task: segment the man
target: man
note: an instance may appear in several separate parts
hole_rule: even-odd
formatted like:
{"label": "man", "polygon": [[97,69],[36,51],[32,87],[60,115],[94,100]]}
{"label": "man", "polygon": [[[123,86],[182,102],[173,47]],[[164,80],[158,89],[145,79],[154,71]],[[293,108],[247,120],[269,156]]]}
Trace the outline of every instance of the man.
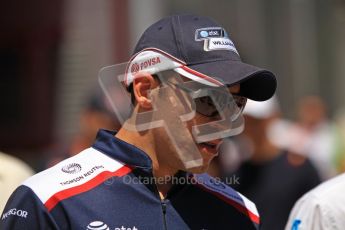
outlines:
{"label": "man", "polygon": [[[211,159],[216,155],[222,136],[238,133],[241,128],[241,113],[247,97],[256,100],[266,100],[272,96],[276,88],[276,77],[270,72],[241,62],[236,48],[223,28],[209,18],[190,15],[179,15],[165,18],[150,26],[141,37],[127,66],[124,83],[132,95],[134,106],[130,116],[124,123],[118,134],[101,130],[93,146],[26,181],[11,197],[6,207],[0,223],[0,228],[35,229],[210,229],[257,229],[260,221],[255,205],[235,191],[205,174],[194,174],[205,172]],[[198,89],[199,84],[208,87]],[[225,88],[226,94],[220,89]]]}

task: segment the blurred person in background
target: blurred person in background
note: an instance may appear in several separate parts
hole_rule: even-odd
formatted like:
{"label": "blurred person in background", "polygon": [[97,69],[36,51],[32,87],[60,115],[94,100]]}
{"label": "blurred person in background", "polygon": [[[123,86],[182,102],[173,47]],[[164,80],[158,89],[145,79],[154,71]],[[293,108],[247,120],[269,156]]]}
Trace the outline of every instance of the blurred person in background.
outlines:
{"label": "blurred person in background", "polygon": [[335,143],[334,148],[335,149],[334,154],[334,162],[337,173],[341,173],[345,172],[345,109],[339,109],[336,113],[333,126]]}
{"label": "blurred person in background", "polygon": [[24,180],[28,178],[34,174],[34,172],[29,166],[19,159],[4,153],[0,152],[0,214],[3,210],[7,201],[10,196],[14,191]]}
{"label": "blurred person in background", "polygon": [[88,147],[94,142],[94,138],[100,128],[111,130],[120,130],[121,124],[117,121],[115,113],[113,112],[109,103],[103,92],[99,88],[87,101],[86,107],[83,111],[80,117],[79,131],[72,141],[69,151],[72,155],[76,154]]}
{"label": "blurred person in background", "polygon": [[275,97],[265,102],[259,103],[249,100],[244,111],[246,124],[243,134],[236,138],[241,139],[239,147],[239,154],[243,152],[247,155],[246,151],[252,151],[249,160],[242,163],[238,170],[231,175],[226,176],[229,178],[234,175],[239,178],[239,183],[234,183],[232,186],[246,196],[247,196],[255,202],[262,219],[262,229],[283,229],[291,209],[298,198],[321,182],[316,170],[308,159],[302,156],[280,148],[271,142],[268,136],[270,130],[270,126],[279,118],[279,106]]}
{"label": "blurred person in background", "polygon": [[119,130],[121,126],[117,119],[115,114],[112,110],[108,100],[103,93],[100,88],[94,91],[91,96],[87,98],[85,107],[81,113],[79,120],[79,129],[72,139],[71,143],[58,143],[48,152],[44,169],[52,166],[59,162],[76,154],[89,147],[94,142],[94,138],[96,135],[99,129],[115,130]]}
{"label": "blurred person in background", "polygon": [[279,130],[276,129],[270,136],[275,143],[282,148],[285,148],[301,155],[309,158],[316,168],[322,180],[326,180],[336,175],[337,171],[336,164],[334,160],[336,148],[336,138],[334,128],[327,118],[327,110],[325,104],[321,98],[317,96],[306,96],[301,98],[298,104],[297,115],[297,121],[294,123],[289,123]]}

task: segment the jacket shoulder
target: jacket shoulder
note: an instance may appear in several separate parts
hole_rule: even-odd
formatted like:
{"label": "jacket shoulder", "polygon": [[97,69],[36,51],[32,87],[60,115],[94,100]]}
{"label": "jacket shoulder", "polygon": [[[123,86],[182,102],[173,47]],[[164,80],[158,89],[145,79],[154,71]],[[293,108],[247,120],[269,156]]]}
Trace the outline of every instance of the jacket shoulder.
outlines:
{"label": "jacket shoulder", "polygon": [[198,187],[216,197],[229,205],[233,207],[238,211],[245,215],[254,223],[258,226],[260,223],[260,218],[255,204],[243,195],[221,181],[216,179],[205,173],[206,174],[194,174],[193,176],[195,180]]}
{"label": "jacket shoulder", "polygon": [[89,190],[97,186],[112,176],[117,176],[120,172],[124,173],[130,171],[130,168],[126,166],[122,163],[113,159],[99,151],[93,148],[88,148],[80,153],[59,163],[54,166],[35,175],[23,182],[23,185],[30,188],[46,207],[49,210],[62,200]]}

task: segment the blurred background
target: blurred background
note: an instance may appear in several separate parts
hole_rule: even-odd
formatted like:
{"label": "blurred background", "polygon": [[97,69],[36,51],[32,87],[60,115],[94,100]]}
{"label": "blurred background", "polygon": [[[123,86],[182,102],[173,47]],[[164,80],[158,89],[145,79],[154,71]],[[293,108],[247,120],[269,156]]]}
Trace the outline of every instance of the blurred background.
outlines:
{"label": "blurred background", "polygon": [[[31,1],[11,0],[13,1],[1,1],[0,16],[0,109],[0,150],[22,159],[37,171],[46,168],[46,158],[62,152],[76,152],[88,143],[88,139],[93,138],[98,127],[117,127],[111,120],[106,124],[91,117],[90,112],[107,112],[99,95],[98,72],[102,67],[127,61],[136,42],[143,31],[151,24],[162,17],[176,13],[193,13],[212,17],[226,28],[245,62],[272,70],[278,78],[277,98],[279,98],[282,116],[291,121],[297,120],[299,101],[305,96],[316,95],[324,102],[326,118],[333,120],[341,115],[345,104],[345,32],[345,0],[220,0],[211,2],[204,0],[176,0],[172,1],[150,0],[74,0],[70,1],[56,0],[45,1],[41,0]],[[71,144],[72,140],[78,144]]]}

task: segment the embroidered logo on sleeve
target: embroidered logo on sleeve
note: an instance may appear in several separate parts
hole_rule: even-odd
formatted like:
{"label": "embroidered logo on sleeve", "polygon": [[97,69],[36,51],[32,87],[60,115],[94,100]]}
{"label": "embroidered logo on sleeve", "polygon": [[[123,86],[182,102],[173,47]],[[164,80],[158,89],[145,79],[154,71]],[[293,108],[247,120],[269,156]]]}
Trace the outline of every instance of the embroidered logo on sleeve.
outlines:
{"label": "embroidered logo on sleeve", "polygon": [[4,220],[9,217],[11,216],[15,216],[26,219],[28,215],[28,212],[27,211],[14,208],[6,212],[4,212],[1,219]]}

